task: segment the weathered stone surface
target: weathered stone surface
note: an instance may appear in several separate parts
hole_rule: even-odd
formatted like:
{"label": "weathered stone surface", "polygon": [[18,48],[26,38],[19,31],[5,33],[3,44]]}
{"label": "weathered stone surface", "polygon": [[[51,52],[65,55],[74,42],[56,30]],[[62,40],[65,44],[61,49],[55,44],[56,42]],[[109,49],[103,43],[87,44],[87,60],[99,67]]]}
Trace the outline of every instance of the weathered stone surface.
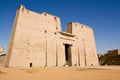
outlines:
{"label": "weathered stone surface", "polygon": [[44,13],[40,14],[27,10],[24,6],[20,6],[20,7],[17,11],[17,12],[13,28],[9,45],[6,60],[6,66],[15,67],[35,67],[54,66],[67,66],[65,65],[72,66],[94,66],[99,65],[97,56],[96,47],[93,30],[89,27],[79,23],[73,22],[68,24],[67,27],[66,32],[62,32],[61,29],[61,27],[60,18],[49,14],[48,13]]}

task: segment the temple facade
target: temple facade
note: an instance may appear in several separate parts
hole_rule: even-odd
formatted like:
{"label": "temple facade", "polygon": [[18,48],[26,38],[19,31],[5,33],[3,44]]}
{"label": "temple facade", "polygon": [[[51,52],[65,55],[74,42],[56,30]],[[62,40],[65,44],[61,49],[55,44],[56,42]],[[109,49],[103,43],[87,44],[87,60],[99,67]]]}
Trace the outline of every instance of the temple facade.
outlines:
{"label": "temple facade", "polygon": [[93,29],[85,25],[75,22],[68,23],[66,28],[66,32],[62,32],[61,27],[60,18],[56,16],[50,15],[52,14],[44,13],[40,14],[26,9],[25,7],[21,5],[18,9],[16,15],[12,32],[9,45],[5,63],[5,66],[12,67],[39,67],[54,66],[52,67],[59,66],[98,66],[99,64],[97,55],[96,46],[95,42]]}

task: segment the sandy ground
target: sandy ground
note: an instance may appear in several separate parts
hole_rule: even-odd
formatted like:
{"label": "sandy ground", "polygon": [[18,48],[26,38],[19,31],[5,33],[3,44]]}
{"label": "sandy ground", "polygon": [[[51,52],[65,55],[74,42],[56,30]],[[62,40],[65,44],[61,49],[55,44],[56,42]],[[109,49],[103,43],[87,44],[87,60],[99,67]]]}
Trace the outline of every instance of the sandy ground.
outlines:
{"label": "sandy ground", "polygon": [[57,67],[53,68],[54,67],[50,68],[10,68],[0,67],[0,80],[120,80],[120,66],[116,66],[118,67],[105,67],[89,68],[72,68],[74,67],[70,68],[72,67],[66,68],[61,67],[55,68]]}

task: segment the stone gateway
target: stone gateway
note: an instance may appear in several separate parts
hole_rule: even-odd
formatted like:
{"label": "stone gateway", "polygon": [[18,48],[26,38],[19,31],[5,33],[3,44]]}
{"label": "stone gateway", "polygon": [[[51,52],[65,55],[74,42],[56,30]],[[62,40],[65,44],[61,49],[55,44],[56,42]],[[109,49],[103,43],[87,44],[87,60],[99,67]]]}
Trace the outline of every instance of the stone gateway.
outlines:
{"label": "stone gateway", "polygon": [[94,36],[93,29],[87,26],[76,22],[72,22],[68,24],[67,23],[66,32],[62,32],[61,27],[60,18],[46,13],[39,14],[28,10],[23,6],[21,5],[17,11],[11,36],[7,54],[6,59],[5,66],[12,67],[34,67],[57,66],[98,66],[99,64],[97,54],[95,41]]}

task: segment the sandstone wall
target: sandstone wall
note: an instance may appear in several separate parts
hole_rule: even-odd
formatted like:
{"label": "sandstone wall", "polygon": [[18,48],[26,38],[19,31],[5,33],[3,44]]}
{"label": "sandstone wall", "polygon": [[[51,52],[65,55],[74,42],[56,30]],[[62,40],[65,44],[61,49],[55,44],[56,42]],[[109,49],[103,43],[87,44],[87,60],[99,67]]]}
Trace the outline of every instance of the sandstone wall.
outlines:
{"label": "sandstone wall", "polygon": [[60,20],[58,17],[50,15],[51,14],[43,13],[41,14],[35,13],[31,11],[25,9],[24,6],[20,6],[20,7],[17,12],[15,21],[13,29],[9,46],[8,51],[6,63],[6,66],[17,67],[21,66],[26,67],[30,66],[30,64],[31,62],[33,67],[44,66],[55,66],[56,64],[56,44],[54,44],[56,41],[56,36],[55,36],[57,31],[61,31]]}
{"label": "sandstone wall", "polygon": [[5,65],[11,67],[36,67],[55,66],[91,66],[98,65],[98,60],[97,56],[96,47],[93,30],[89,27],[78,23],[71,23],[67,25],[66,32],[62,32],[61,29],[61,27],[60,18],[47,13],[44,13],[40,14],[27,10],[24,6],[20,6],[20,7],[17,11],[12,32],[10,41],[7,54]]}
{"label": "sandstone wall", "polygon": [[[67,29],[68,31],[66,32],[76,35],[76,39],[78,40],[77,45],[78,43],[78,47],[79,51],[78,49],[79,54],[78,52],[79,57],[79,61],[78,61],[80,66],[89,66],[98,65],[98,61],[96,47],[94,36],[94,34],[92,28],[89,27],[85,25],[79,23],[73,22],[74,23],[70,23],[67,25]],[[69,30],[70,27],[70,32]],[[72,28],[72,32],[71,30]]]}

